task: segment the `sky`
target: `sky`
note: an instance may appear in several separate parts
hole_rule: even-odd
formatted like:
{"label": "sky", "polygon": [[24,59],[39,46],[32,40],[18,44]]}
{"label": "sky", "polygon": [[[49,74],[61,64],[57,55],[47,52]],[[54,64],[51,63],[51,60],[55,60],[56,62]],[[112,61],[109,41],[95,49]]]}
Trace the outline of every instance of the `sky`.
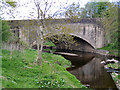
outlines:
{"label": "sky", "polygon": [[[6,20],[13,20],[28,19],[36,19],[37,17],[37,10],[34,3],[34,0],[12,0],[16,2],[17,2],[17,6],[14,8],[12,8],[8,6],[3,5],[2,10],[0,11],[4,11],[0,13],[1,14],[1,18],[2,17]],[[53,3],[52,6],[48,12],[47,11],[47,15],[50,14],[50,15],[56,12],[57,11],[59,12],[64,11],[63,7],[67,6],[73,3],[74,1],[74,3],[78,3],[79,1],[80,7],[84,7],[84,5],[88,2],[93,1],[93,2],[96,0],[54,0],[52,1],[55,2],[53,1],[57,2],[55,4]],[[119,0],[108,0],[111,2],[116,2]],[[41,6],[42,6],[42,10],[44,10],[45,7],[43,3]],[[45,1],[51,2],[52,0],[47,0]],[[40,0],[42,2],[43,1],[45,0]],[[106,0],[102,0],[100,1],[104,1]],[[61,9],[59,8],[62,7]],[[36,0],[38,1],[40,1],[38,0]]]}

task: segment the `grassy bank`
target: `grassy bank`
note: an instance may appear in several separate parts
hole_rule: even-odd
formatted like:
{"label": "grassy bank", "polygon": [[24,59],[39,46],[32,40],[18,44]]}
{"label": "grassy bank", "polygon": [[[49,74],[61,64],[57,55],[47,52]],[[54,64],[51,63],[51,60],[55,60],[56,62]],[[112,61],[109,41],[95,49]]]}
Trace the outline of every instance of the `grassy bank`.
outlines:
{"label": "grassy bank", "polygon": [[105,50],[109,51],[109,54],[116,55],[118,56],[118,48],[117,48],[112,44],[108,44],[108,45],[102,48],[99,48],[99,50]]}
{"label": "grassy bank", "polygon": [[2,87],[5,88],[87,88],[81,84],[76,78],[76,77],[72,75],[68,72],[66,71],[66,67],[68,67],[71,63],[67,60],[65,59],[61,56],[48,53],[44,53],[42,54],[43,58],[43,62],[42,66],[37,65],[35,62],[36,57],[37,55],[37,51],[35,50],[25,50],[24,53],[23,53],[19,51],[14,51],[11,57],[10,52],[11,51],[6,50],[2,50],[2,75],[0,78],[2,78]]}
{"label": "grassy bank", "polygon": [[[118,73],[112,72],[111,74],[114,81],[120,90],[120,74]],[[106,67],[110,67],[116,69],[120,68],[120,65],[117,63],[111,63],[106,65],[108,66]]]}
{"label": "grassy bank", "polygon": [[[110,54],[114,55],[119,56],[119,52],[120,52],[119,48],[116,47],[118,46],[114,44],[116,43],[111,44],[113,43],[109,44],[106,46],[102,48],[100,48],[100,49],[109,51],[109,55]],[[118,73],[114,73],[114,72],[110,75],[112,75],[112,77],[116,84],[119,88],[120,90],[120,75]],[[110,63],[112,64],[108,64],[107,67],[112,67],[110,68],[118,69],[119,68],[120,70],[120,65],[117,63]],[[119,61],[119,60],[118,59],[118,61]]]}

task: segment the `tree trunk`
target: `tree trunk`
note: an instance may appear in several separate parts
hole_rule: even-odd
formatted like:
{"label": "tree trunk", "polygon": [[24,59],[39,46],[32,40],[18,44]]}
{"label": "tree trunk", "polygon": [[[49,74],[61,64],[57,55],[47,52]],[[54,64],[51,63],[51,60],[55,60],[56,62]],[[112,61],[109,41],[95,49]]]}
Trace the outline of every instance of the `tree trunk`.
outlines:
{"label": "tree trunk", "polygon": [[39,33],[40,37],[40,39],[38,36],[38,38],[37,42],[38,40],[37,44],[38,56],[37,60],[38,58],[38,64],[41,65],[42,65],[42,56],[43,44],[43,36],[41,28],[40,29],[40,35]]}
{"label": "tree trunk", "polygon": [[41,36],[42,37],[43,37],[41,32],[40,23],[39,17],[40,13],[39,11],[39,7],[37,7],[38,11],[37,9],[38,13],[38,22],[37,35],[38,33],[37,38],[37,50],[38,54],[37,59],[37,63],[40,65],[42,65],[42,50],[43,44]]}
{"label": "tree trunk", "polygon": [[40,45],[41,44],[37,43],[38,54],[37,61],[39,65],[42,65],[42,51],[40,49]]}

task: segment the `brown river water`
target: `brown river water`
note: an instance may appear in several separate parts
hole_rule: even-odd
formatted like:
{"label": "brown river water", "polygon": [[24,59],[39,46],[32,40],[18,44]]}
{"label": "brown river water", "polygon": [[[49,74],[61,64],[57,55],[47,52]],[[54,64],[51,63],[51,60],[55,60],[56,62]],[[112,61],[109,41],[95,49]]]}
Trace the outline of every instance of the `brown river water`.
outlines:
{"label": "brown river water", "polygon": [[61,52],[58,53],[68,60],[71,61],[72,65],[68,68],[66,68],[68,72],[69,71],[72,74],[79,80],[80,80],[81,83],[89,88],[100,89],[115,90],[117,90],[117,88],[114,81],[113,80],[111,74],[110,76],[110,72],[109,74],[106,69],[105,69],[103,64],[101,64],[101,62],[106,60],[106,58],[98,56],[95,56],[97,55],[91,53],[75,52],[73,54],[66,52],[68,53],[64,52],[63,53]]}

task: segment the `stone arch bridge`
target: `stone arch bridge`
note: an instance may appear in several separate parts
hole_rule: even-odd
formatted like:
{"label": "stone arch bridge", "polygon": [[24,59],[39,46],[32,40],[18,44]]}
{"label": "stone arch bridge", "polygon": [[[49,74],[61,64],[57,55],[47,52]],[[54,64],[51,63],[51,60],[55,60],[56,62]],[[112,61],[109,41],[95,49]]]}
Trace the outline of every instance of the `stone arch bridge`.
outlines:
{"label": "stone arch bridge", "polygon": [[[81,19],[68,19],[64,18],[66,19],[50,19],[46,20],[46,31],[43,31],[44,35],[50,39],[53,37],[49,37],[48,33],[49,34],[54,37],[61,36],[66,36],[63,34],[68,34],[68,35],[73,37],[73,40],[77,41],[73,43],[72,42],[68,40],[64,41],[61,39],[58,40],[54,40],[54,44],[55,43],[57,48],[60,49],[69,49],[73,50],[88,51],[93,51],[94,49],[103,47],[105,45],[104,30],[102,23],[101,24],[100,19],[93,19],[89,18]],[[40,29],[38,26],[37,20],[11,20],[13,21],[9,21],[11,26],[11,30],[13,30],[15,34],[16,35],[24,41],[31,47],[36,40],[37,32],[38,27]],[[56,43],[55,41],[56,41],[58,42]],[[67,42],[67,46],[66,44]]]}

